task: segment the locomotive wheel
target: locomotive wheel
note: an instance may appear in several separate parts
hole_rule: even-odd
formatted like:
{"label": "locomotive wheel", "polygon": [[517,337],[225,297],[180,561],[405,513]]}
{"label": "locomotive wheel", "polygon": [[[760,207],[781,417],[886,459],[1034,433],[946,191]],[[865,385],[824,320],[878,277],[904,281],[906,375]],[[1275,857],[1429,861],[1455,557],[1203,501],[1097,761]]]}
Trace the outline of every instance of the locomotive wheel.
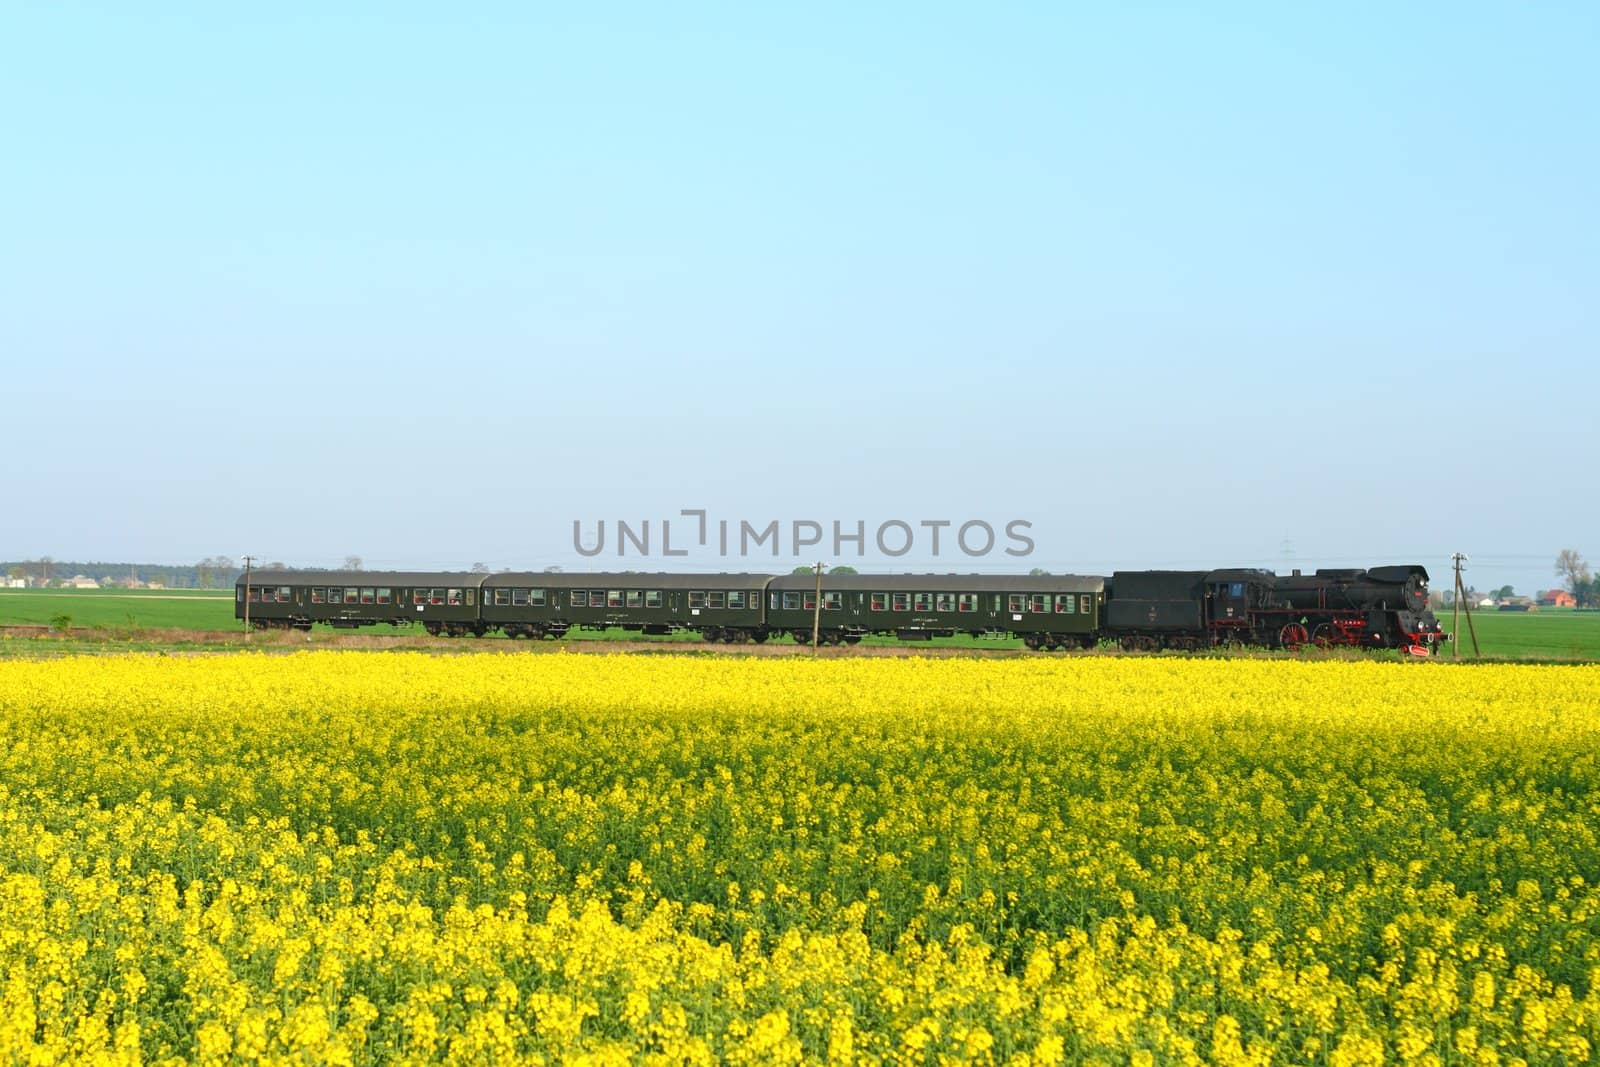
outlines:
{"label": "locomotive wheel", "polygon": [[1140,639],[1136,636],[1125,636],[1119,639],[1119,645],[1122,650],[1126,652],[1131,652],[1139,650],[1140,646]]}
{"label": "locomotive wheel", "polygon": [[1310,637],[1305,626],[1298,623],[1291,623],[1284,626],[1279,633],[1279,642],[1282,647],[1290,649],[1296,649],[1310,642]]}
{"label": "locomotive wheel", "polygon": [[1337,630],[1329,623],[1321,623],[1316,626],[1312,632],[1312,640],[1319,648],[1328,648],[1340,643]]}

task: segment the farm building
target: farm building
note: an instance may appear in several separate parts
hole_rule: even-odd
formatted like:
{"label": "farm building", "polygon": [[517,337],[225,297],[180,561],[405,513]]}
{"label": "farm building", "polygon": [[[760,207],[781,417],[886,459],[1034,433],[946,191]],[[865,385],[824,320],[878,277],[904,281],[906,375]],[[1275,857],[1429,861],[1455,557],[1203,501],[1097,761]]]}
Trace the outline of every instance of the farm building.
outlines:
{"label": "farm building", "polygon": [[1556,590],[1542,591],[1537,594],[1537,602],[1538,606],[1576,608],[1576,599],[1572,594],[1564,590]]}
{"label": "farm building", "polygon": [[63,583],[67,588],[84,589],[97,589],[101,588],[100,581],[81,574],[67,580]]}
{"label": "farm building", "polygon": [[1510,611],[1520,611],[1524,612],[1538,610],[1530,597],[1522,596],[1511,596],[1499,601],[1498,610],[1503,612]]}

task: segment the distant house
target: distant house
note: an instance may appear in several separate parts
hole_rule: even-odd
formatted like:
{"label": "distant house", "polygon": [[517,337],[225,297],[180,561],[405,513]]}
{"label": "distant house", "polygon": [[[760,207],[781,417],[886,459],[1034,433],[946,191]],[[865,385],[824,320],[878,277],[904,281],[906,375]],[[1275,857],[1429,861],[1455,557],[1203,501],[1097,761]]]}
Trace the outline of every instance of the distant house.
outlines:
{"label": "distant house", "polygon": [[29,580],[25,577],[18,577],[12,578],[8,577],[3,580],[6,588],[19,589],[24,589],[29,587]]}
{"label": "distant house", "polygon": [[1557,589],[1556,590],[1542,591],[1537,594],[1537,602],[1538,606],[1576,608],[1576,599],[1569,591]]}
{"label": "distant house", "polygon": [[65,581],[64,585],[69,588],[82,589],[98,589],[101,587],[99,581],[81,574]]}
{"label": "distant house", "polygon": [[1524,596],[1511,596],[1502,600],[1498,606],[1498,611],[1519,611],[1524,612],[1538,610],[1530,597]]}

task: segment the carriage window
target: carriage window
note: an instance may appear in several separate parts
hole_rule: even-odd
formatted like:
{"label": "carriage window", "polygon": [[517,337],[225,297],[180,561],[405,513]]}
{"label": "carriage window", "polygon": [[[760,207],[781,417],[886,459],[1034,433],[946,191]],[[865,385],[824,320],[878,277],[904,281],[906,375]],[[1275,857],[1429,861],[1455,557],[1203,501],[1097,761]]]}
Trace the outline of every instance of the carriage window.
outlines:
{"label": "carriage window", "polygon": [[1008,598],[1008,610],[1013,613],[1019,613],[1025,611],[1026,599],[1026,594],[1010,594]]}
{"label": "carriage window", "polygon": [[363,604],[371,604],[375,603],[375,589],[372,587],[362,587],[360,590],[360,602]]}
{"label": "carriage window", "polygon": [[906,611],[910,610],[910,594],[906,593],[894,593],[892,596],[892,610],[898,612]]}
{"label": "carriage window", "polygon": [[887,593],[872,593],[870,599],[870,610],[877,612],[885,611],[889,610],[889,597]]}
{"label": "carriage window", "polygon": [[1030,598],[1030,612],[1035,613],[1047,613],[1050,609],[1050,598],[1048,594],[1032,594]]}
{"label": "carriage window", "polygon": [[815,612],[817,603],[814,591],[804,591],[802,594],[802,609],[806,611]]}
{"label": "carriage window", "polygon": [[570,591],[569,600],[570,606],[576,608],[582,608],[587,606],[587,591],[580,589],[574,589]]}
{"label": "carriage window", "polygon": [[[511,602],[511,590],[508,588],[498,588],[493,591],[492,603],[496,606],[508,606]],[[486,601],[487,604],[492,601]]]}
{"label": "carriage window", "polygon": [[1079,609],[1081,614],[1090,614],[1092,611],[1092,599],[1090,595],[1085,595],[1079,598]]}
{"label": "carriage window", "polygon": [[1055,600],[1055,609],[1056,613],[1070,614],[1076,612],[1075,599],[1075,594],[1057,594]]}
{"label": "carriage window", "polygon": [[914,610],[921,612],[932,611],[933,596],[929,593],[916,593],[914,596]]}
{"label": "carriage window", "polygon": [[605,592],[602,590],[589,590],[588,604],[592,608],[600,608],[605,606]]}
{"label": "carriage window", "polygon": [[1240,582],[1235,582],[1230,584],[1229,589],[1229,596],[1232,598],[1242,598],[1244,595],[1244,583]]}
{"label": "carriage window", "polygon": [[688,593],[688,605],[690,609],[705,609],[707,602],[707,596],[704,591],[692,590]]}
{"label": "carriage window", "polygon": [[389,588],[377,588],[377,604],[387,604],[391,603],[392,597],[392,590]]}
{"label": "carriage window", "polygon": [[782,593],[782,605],[784,610],[799,610],[801,606],[801,594],[797,591],[786,591]]}
{"label": "carriage window", "polygon": [[[529,606],[543,607],[547,605],[551,600],[544,589],[532,589],[527,591],[528,602]],[[559,602],[559,597],[555,596],[554,602]]]}
{"label": "carriage window", "polygon": [[661,608],[663,605],[663,593],[658,590],[651,590],[645,592],[645,606],[648,608]]}
{"label": "carriage window", "polygon": [[528,599],[528,591],[519,588],[496,590],[496,601],[498,605],[526,606]]}
{"label": "carriage window", "polygon": [[976,594],[960,594],[958,598],[958,612],[976,612],[978,605],[978,598]]}
{"label": "carriage window", "polygon": [[310,591],[310,599],[312,604],[321,604],[325,602],[325,588],[312,587]]}
{"label": "carriage window", "polygon": [[934,610],[938,612],[951,612],[955,610],[955,595],[948,593],[941,593],[936,595],[935,600],[935,606]]}
{"label": "carriage window", "polygon": [[626,594],[626,607],[632,609],[636,609],[643,606],[643,592],[640,590],[628,590]]}
{"label": "carriage window", "polygon": [[349,587],[344,589],[343,601],[347,604],[356,604],[359,600],[359,587]]}
{"label": "carriage window", "polygon": [[622,608],[625,604],[623,592],[620,590],[609,590],[607,594],[606,606],[610,608]]}
{"label": "carriage window", "polygon": [[727,595],[727,607],[731,610],[741,610],[745,608],[745,593],[742,591],[730,591]]}
{"label": "carriage window", "polygon": [[708,607],[712,609],[723,609],[726,605],[726,594],[720,591],[708,592]]}
{"label": "carriage window", "polygon": [[842,593],[837,591],[829,591],[824,593],[824,597],[823,604],[824,610],[842,610],[843,605],[842,600]]}
{"label": "carriage window", "polygon": [[458,606],[462,604],[462,590],[459,588],[449,588],[447,592],[447,606]]}
{"label": "carriage window", "polygon": [[477,590],[473,588],[466,589],[466,604],[469,606],[474,606],[476,602],[476,594]]}

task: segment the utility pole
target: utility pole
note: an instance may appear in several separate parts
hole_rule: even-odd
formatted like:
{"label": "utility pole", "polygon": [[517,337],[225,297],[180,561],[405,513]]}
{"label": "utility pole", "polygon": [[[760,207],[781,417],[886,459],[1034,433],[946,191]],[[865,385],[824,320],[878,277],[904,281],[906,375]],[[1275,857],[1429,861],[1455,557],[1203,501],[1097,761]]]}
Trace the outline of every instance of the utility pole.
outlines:
{"label": "utility pole", "polygon": [[244,639],[247,643],[250,638],[250,601],[251,583],[250,579],[254,556],[246,555],[241,557],[245,567],[244,580],[245,584],[244,595]]}
{"label": "utility pole", "polygon": [[1459,658],[1460,607],[1464,595],[1461,574],[1463,561],[1467,558],[1463,553],[1457,552],[1452,555],[1452,560],[1454,572],[1453,617],[1452,636],[1453,658]]}
{"label": "utility pole", "polygon": [[824,564],[819,560],[814,566],[815,576],[815,592],[813,630],[813,638],[812,643],[814,652],[819,646],[820,640],[820,620],[822,605],[822,579]]}
{"label": "utility pole", "polygon": [[[1453,657],[1459,659],[1459,630],[1461,609],[1466,597],[1465,589],[1462,577],[1463,565],[1469,559],[1466,554],[1458,552],[1452,555],[1455,577],[1455,591],[1454,618],[1452,635]],[[1475,658],[1482,658],[1476,637],[1474,624],[1471,615],[1471,606],[1468,602],[1466,606],[1468,628],[1473,646]]]}

